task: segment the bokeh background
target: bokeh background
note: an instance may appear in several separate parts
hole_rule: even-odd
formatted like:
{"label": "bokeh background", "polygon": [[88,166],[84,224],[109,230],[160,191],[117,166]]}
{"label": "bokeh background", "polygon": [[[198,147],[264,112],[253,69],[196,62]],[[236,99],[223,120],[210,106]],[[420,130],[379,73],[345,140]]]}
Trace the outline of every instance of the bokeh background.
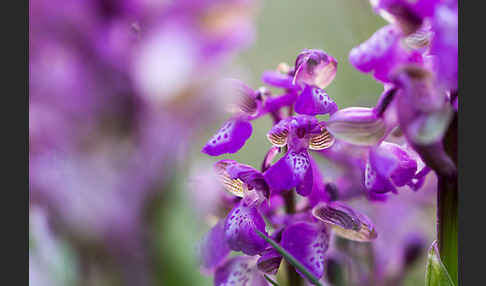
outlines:
{"label": "bokeh background", "polygon": [[[263,71],[277,68],[278,63],[287,62],[292,66],[299,51],[306,48],[323,49],[339,61],[337,77],[327,89],[327,93],[334,99],[340,108],[351,106],[373,106],[383,89],[371,76],[360,73],[348,63],[348,53],[352,48],[370,37],[385,21],[373,12],[368,2],[363,0],[257,0],[254,20],[256,33],[252,44],[233,58],[217,73],[216,77],[223,78],[231,77],[240,79],[254,89],[263,85],[260,78]],[[271,125],[271,118],[264,117],[253,122],[254,131],[244,148],[236,154],[229,154],[217,157],[210,157],[200,152],[201,148],[227,118],[228,114],[220,113],[203,127],[192,130],[191,142],[187,142],[189,149],[187,158],[172,172],[174,175],[157,194],[149,204],[155,215],[155,220],[149,234],[149,243],[153,244],[151,256],[156,275],[156,284],[165,285],[212,285],[212,277],[201,273],[197,258],[197,244],[210,227],[200,208],[210,208],[214,192],[210,184],[201,184],[196,178],[206,177],[210,165],[221,158],[230,158],[249,165],[259,166],[270,145],[265,136]],[[76,264],[76,252],[67,244],[63,244],[61,248],[62,273],[69,277],[69,273],[84,266]],[[429,235],[426,245],[430,245],[434,230],[434,207],[424,207],[423,212],[415,219]],[[425,261],[423,256],[405,280],[405,285],[415,285],[423,283]],[[101,283],[95,285],[114,285],[109,282]],[[408,228],[406,224],[399,228]],[[31,245],[35,243],[32,238]]]}

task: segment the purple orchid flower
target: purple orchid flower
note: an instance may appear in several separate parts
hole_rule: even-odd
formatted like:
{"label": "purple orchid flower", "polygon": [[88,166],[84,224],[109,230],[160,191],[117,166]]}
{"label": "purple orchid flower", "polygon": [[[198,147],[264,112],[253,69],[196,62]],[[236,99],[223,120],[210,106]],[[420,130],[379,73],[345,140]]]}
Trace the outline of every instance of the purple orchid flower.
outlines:
{"label": "purple orchid flower", "polygon": [[237,251],[241,251],[248,255],[254,255],[264,250],[266,246],[266,242],[256,233],[256,229],[266,234],[265,223],[258,208],[261,203],[268,197],[269,191],[268,186],[261,173],[247,165],[241,164],[231,160],[222,160],[215,163],[215,168],[220,178],[223,185],[227,191],[243,199],[238,203],[234,207],[227,216],[224,222],[224,232],[225,240],[228,244],[230,249]]}
{"label": "purple orchid flower", "polygon": [[257,90],[253,90],[243,83],[236,80],[232,80],[232,87],[235,91],[238,102],[232,107],[233,115],[231,119],[224,123],[223,127],[209,140],[202,150],[202,152],[212,156],[217,156],[226,153],[234,153],[241,149],[251,135],[252,131],[251,121],[260,117],[266,114],[278,111],[281,107],[289,105],[295,101],[297,95],[293,90],[287,93],[277,97],[272,97],[271,92],[265,88],[261,88]]}
{"label": "purple orchid flower", "polygon": [[279,147],[287,146],[288,148],[286,155],[268,169],[264,174],[265,179],[272,190],[278,192],[291,189],[295,187],[297,192],[303,196],[307,196],[311,193],[313,184],[313,177],[310,156],[307,150],[322,150],[332,146],[334,139],[318,121],[315,117],[305,115],[301,115],[287,118],[281,121],[270,130],[267,137],[272,144]]}

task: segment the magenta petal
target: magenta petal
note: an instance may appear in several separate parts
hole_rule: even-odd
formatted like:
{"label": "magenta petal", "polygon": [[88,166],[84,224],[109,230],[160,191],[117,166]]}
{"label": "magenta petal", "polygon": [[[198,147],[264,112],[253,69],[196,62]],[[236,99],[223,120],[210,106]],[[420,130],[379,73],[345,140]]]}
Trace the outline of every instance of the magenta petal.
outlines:
{"label": "magenta petal", "polygon": [[389,179],[379,174],[372,166],[369,160],[368,160],[365,167],[364,176],[364,183],[367,190],[372,193],[376,193],[381,194],[389,192],[396,192],[396,188],[393,185]]}
{"label": "magenta petal", "polygon": [[257,233],[256,230],[258,230],[265,234],[266,234],[265,227],[265,223],[261,215],[255,207],[248,207],[241,203],[240,203],[229,213],[226,219],[224,228],[226,239],[231,249],[235,251],[241,251],[248,255],[255,255],[264,250],[267,244]]}
{"label": "magenta petal", "polygon": [[292,105],[296,100],[298,96],[297,92],[293,91],[291,91],[287,93],[277,97],[271,97],[267,98],[264,104],[264,111],[270,112],[274,112],[279,110],[279,109],[283,107]]}
{"label": "magenta petal", "polygon": [[261,272],[256,268],[254,258],[246,256],[237,256],[227,261],[223,266],[222,266],[216,270],[214,278],[214,286],[227,286],[229,285],[234,286],[268,286],[268,283]]}
{"label": "magenta petal", "polygon": [[413,62],[420,62],[421,60],[420,54],[409,52],[402,46],[400,42],[402,35],[398,27],[391,25],[383,27],[376,32],[366,41],[351,50],[349,54],[349,61],[353,66],[362,72],[366,73],[374,71],[374,77],[383,82],[390,82],[390,72],[400,64],[403,64]]}
{"label": "magenta petal", "polygon": [[264,173],[264,177],[270,187],[271,190],[280,191],[289,190],[296,187],[297,192],[303,196],[307,196],[311,193],[313,184],[312,169],[310,163],[310,158],[308,153],[305,149],[299,152],[291,150],[282,158]]}
{"label": "magenta petal", "polygon": [[299,86],[294,84],[293,81],[293,77],[289,75],[285,74],[275,71],[265,71],[262,76],[262,80],[263,82],[272,86],[287,89],[292,89],[297,90],[301,88]]}
{"label": "magenta petal", "polygon": [[241,149],[245,143],[247,139],[251,136],[252,130],[252,126],[248,121],[236,119],[231,119],[225,123],[222,127],[207,143],[201,151],[211,156],[217,156],[226,153],[234,153]]}
{"label": "magenta petal", "polygon": [[210,270],[219,265],[222,261],[229,253],[230,249],[225,240],[224,225],[224,221],[221,221],[213,227],[207,234],[204,238],[200,246],[201,263],[204,268]]}
{"label": "magenta petal", "polygon": [[430,52],[438,57],[437,64],[437,72],[436,74],[440,83],[447,89],[457,90],[458,86],[458,16],[457,3],[454,5],[447,5],[444,3],[438,6],[432,21],[432,26],[435,33]]}
{"label": "magenta petal", "polygon": [[324,225],[320,224],[313,224],[305,222],[299,222],[287,227],[282,234],[282,239],[281,243],[282,247],[295,257],[300,262],[307,267],[310,272],[318,278],[322,277],[324,269],[324,254],[328,248],[329,242],[329,235]]}
{"label": "magenta petal", "polygon": [[336,103],[327,94],[324,90],[317,87],[308,85],[306,86],[297,100],[295,106],[295,111],[300,114],[314,115],[332,113],[336,112],[338,108]]}
{"label": "magenta petal", "polygon": [[[378,146],[370,149],[369,156],[369,160],[372,168],[379,174],[384,177],[390,177],[393,172],[398,166],[398,158],[394,154],[390,152],[389,148],[385,148],[385,141]],[[387,143],[390,144],[392,143]]]}
{"label": "magenta petal", "polygon": [[329,193],[327,189],[332,187],[333,186],[329,187],[325,185],[320,171],[318,166],[315,162],[311,156],[311,165],[313,173],[313,184],[312,191],[309,195],[308,197],[309,201],[309,205],[312,207],[316,205],[320,202],[323,201],[327,202],[331,200]]}
{"label": "magenta petal", "polygon": [[384,142],[377,148],[383,150],[382,153],[387,152],[391,154],[396,158],[397,166],[393,170],[390,177],[395,185],[400,187],[405,185],[409,183],[415,176],[417,169],[417,163],[415,159],[403,148],[396,144]]}

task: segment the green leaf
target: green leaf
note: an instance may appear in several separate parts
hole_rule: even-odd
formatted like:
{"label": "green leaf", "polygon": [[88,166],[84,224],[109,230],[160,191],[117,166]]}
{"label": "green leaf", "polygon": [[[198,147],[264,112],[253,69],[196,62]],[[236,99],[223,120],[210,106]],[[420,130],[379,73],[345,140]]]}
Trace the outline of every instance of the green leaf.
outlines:
{"label": "green leaf", "polygon": [[428,258],[426,268],[425,286],[455,286],[455,285],[440,258],[439,253],[437,246],[437,242],[434,241],[428,252]]}
{"label": "green leaf", "polygon": [[273,248],[283,256],[290,264],[296,268],[313,284],[318,286],[322,286],[322,285],[319,281],[319,279],[314,276],[311,272],[295,258],[278,244],[273,240],[258,230],[256,230],[257,234],[270,244]]}
{"label": "green leaf", "polygon": [[273,280],[268,276],[265,274],[264,275],[265,279],[274,286],[279,286],[279,284]]}

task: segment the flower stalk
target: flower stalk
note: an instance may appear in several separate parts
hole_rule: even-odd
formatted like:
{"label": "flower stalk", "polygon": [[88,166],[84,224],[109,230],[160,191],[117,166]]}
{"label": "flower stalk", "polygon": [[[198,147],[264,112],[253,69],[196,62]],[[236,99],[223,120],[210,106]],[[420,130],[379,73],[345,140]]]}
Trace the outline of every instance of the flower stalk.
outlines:
{"label": "flower stalk", "polygon": [[[455,284],[458,285],[458,206],[457,173],[450,176],[439,176],[438,183],[437,201],[438,205],[437,209],[438,237],[438,246],[441,259]],[[444,138],[444,149],[457,166],[457,123],[458,119],[456,114]]]}

